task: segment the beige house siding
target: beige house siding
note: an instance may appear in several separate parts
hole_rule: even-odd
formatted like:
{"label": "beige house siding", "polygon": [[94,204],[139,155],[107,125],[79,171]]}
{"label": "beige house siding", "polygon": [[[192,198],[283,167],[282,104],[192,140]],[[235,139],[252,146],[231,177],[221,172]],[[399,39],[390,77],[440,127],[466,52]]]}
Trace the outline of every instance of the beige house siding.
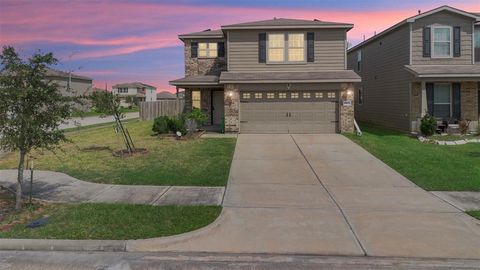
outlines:
{"label": "beige house siding", "polygon": [[[290,30],[286,31],[256,30],[232,30],[228,31],[229,71],[247,71],[251,72],[260,71],[308,71],[331,70],[345,70],[345,45],[346,33],[344,29],[327,29],[315,30],[311,30]],[[259,63],[258,58],[258,39],[259,33],[272,33],[277,32],[283,33],[288,32],[302,33],[315,32],[315,61],[301,64],[277,64]]]}
{"label": "beige house siding", "polygon": [[[439,65],[443,64],[466,65],[472,64],[472,44],[473,40],[472,29],[472,25],[473,19],[447,11],[443,11],[417,20],[412,24],[412,65]],[[433,26],[433,25],[452,26],[450,27],[461,26],[461,57],[454,57],[445,59],[431,58],[423,58],[423,28]]]}
{"label": "beige house siding", "polygon": [[[409,65],[409,24],[402,26],[380,38],[371,42],[348,53],[348,68],[357,72],[362,78],[362,83],[356,85],[355,95],[358,93],[358,87],[363,87],[363,105],[358,105],[358,98],[356,98],[355,111],[355,118],[360,121],[373,122],[391,128],[404,131],[410,131],[410,83],[411,75],[404,69],[404,65]],[[362,50],[362,69],[358,73],[356,61],[358,50]]]}
{"label": "beige house siding", "polygon": [[[220,75],[221,71],[227,71],[227,47],[226,43],[224,39],[203,39],[199,40],[187,39],[184,42],[185,71],[185,77],[200,75]],[[225,57],[207,58],[191,58],[191,42],[216,42],[225,42]]]}

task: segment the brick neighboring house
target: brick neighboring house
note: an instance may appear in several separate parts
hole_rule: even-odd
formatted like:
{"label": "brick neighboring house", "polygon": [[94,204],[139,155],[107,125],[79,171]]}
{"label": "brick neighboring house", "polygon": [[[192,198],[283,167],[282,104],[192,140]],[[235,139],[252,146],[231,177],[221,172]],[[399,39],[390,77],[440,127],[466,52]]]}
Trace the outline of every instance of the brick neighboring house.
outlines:
{"label": "brick neighboring house", "polygon": [[139,102],[143,102],[156,101],[157,99],[156,91],[156,87],[146,84],[139,82],[134,82],[130,83],[125,83],[117,84],[112,86],[112,93],[118,95],[121,100],[121,106],[132,106],[127,101],[127,97],[136,97]]}
{"label": "brick neighboring house", "polygon": [[185,77],[170,81],[170,84],[185,90],[185,110],[189,111],[196,107],[206,113],[209,120],[207,125],[219,126],[224,118],[226,131],[245,133],[325,133],[350,132],[354,130],[353,83],[360,82],[360,77],[346,67],[346,35],[353,25],[344,23],[276,18],[269,20],[221,26],[220,30],[211,30],[179,35],[184,44],[185,62]]}
{"label": "brick neighboring house", "polygon": [[420,119],[427,113],[436,117],[441,122],[457,123],[462,119],[471,121],[470,128],[475,131],[479,118],[480,44],[480,14],[468,12],[447,6],[443,6],[406,19],[352,48],[348,50],[348,68],[355,70],[362,78],[362,82],[356,85],[355,113],[357,120],[372,122],[395,129],[407,132],[418,132],[420,124]]}

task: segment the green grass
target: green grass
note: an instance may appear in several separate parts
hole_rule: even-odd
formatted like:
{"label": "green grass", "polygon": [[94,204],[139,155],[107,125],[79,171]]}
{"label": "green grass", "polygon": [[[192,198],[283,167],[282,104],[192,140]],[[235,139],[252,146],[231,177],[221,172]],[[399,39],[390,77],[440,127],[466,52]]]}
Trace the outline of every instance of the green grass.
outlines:
{"label": "green grass", "polygon": [[[0,238],[71,239],[138,239],[174,235],[194,230],[206,226],[215,220],[221,212],[221,207],[215,206],[161,206],[139,205],[109,204],[90,204],[52,204],[46,207],[44,212],[33,217],[21,224],[16,225],[9,230],[0,232]],[[30,222],[42,215],[49,215],[49,222],[45,226],[32,229],[24,227]]]}
{"label": "green grass", "polygon": [[[113,124],[107,124],[99,127],[76,130],[67,133],[69,138],[74,143],[66,143],[61,145],[62,152],[58,150],[54,153],[47,151],[42,152],[38,151],[33,153],[36,169],[63,172],[79,179],[92,182],[119,184],[150,185],[182,185],[205,186],[222,186],[226,185],[235,146],[235,138],[207,139],[201,139],[180,141],[169,138],[161,139],[152,135],[151,127],[153,122],[133,120],[125,123],[137,148],[147,148],[149,153],[130,157],[114,157],[111,151],[124,148],[121,136],[113,131]],[[10,153],[0,160],[0,169],[11,169],[16,168],[18,160],[18,153]],[[84,149],[92,146],[101,147],[109,147],[112,150],[90,151]]]}
{"label": "green grass", "polygon": [[361,146],[394,169],[421,187],[427,190],[450,191],[480,191],[480,144],[471,143],[463,145],[445,146],[421,143],[416,139],[400,133],[376,127],[362,125],[363,136],[359,137],[353,134],[344,134],[349,138]]}
{"label": "green grass", "polygon": [[474,211],[467,211],[467,215],[468,214],[473,217],[480,220],[480,210],[476,210]]}
{"label": "green grass", "polygon": [[480,137],[472,135],[435,135],[429,138],[434,139],[440,141],[455,141],[469,139],[475,139],[480,138]]}

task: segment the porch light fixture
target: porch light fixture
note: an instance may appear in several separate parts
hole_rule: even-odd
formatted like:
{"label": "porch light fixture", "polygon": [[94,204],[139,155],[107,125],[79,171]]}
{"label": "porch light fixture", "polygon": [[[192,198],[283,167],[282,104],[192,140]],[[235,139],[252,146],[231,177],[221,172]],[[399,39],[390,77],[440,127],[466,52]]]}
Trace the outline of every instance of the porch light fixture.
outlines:
{"label": "porch light fixture", "polygon": [[353,91],[352,90],[348,90],[347,93],[347,95],[351,96],[352,94],[353,96]]}
{"label": "porch light fixture", "polygon": [[233,96],[233,92],[231,91],[229,91],[228,94],[229,97],[232,97]]}

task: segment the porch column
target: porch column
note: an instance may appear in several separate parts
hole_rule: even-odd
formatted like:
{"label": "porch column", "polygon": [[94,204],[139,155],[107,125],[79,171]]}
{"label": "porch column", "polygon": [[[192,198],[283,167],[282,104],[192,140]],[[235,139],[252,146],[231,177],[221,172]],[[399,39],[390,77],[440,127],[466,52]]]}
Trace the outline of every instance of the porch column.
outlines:
{"label": "porch column", "polygon": [[425,116],[426,115],[428,111],[427,102],[426,83],[425,80],[424,82],[423,80],[421,83],[421,117]]}

